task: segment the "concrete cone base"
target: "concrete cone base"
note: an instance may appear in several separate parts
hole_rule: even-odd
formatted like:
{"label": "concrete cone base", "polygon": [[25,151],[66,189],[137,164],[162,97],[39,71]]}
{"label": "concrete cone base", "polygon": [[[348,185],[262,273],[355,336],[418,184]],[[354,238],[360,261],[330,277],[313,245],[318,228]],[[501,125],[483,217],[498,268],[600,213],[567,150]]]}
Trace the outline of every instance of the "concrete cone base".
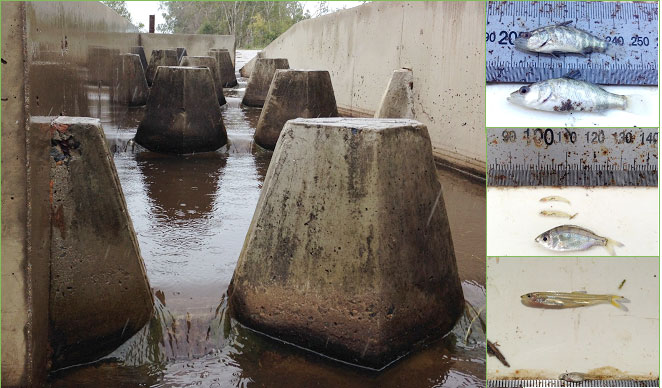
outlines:
{"label": "concrete cone base", "polygon": [[151,90],[144,117],[139,125],[135,139],[139,144],[150,150],[157,152],[182,154],[196,152],[214,151],[227,143],[227,136],[216,95],[215,88],[211,72],[207,67],[176,67],[160,67]]}
{"label": "concrete cone base", "polygon": [[120,102],[132,106],[140,106],[146,104],[149,93],[149,89],[143,69],[140,60],[140,56],[136,54],[120,54],[121,64],[121,74],[118,78],[119,84],[119,89],[118,93]]}
{"label": "concrete cone base", "polygon": [[226,100],[224,96],[223,91],[222,83],[217,61],[214,57],[210,56],[184,56],[181,61],[181,66],[198,67],[207,67],[211,72],[213,79],[215,87],[217,99],[220,106],[226,105]]}
{"label": "concrete cone base", "polygon": [[176,49],[171,49],[169,50],[152,50],[152,52],[149,63],[146,73],[146,77],[147,81],[150,86],[152,85],[157,71],[159,66],[176,66],[179,64],[179,60]]}
{"label": "concrete cone base", "polygon": [[380,102],[379,107],[374,116],[376,118],[405,118],[414,119],[413,81],[413,76],[411,70],[405,69],[400,69],[394,71]]}
{"label": "concrete cone base", "polygon": [[288,60],[283,58],[260,58],[255,63],[253,70],[249,79],[243,99],[242,104],[247,106],[260,107],[264,105],[274,74],[277,69],[289,69]]}
{"label": "concrete cone base", "polygon": [[211,49],[208,54],[216,59],[219,66],[219,71],[221,76],[222,86],[228,88],[233,87],[237,85],[237,81],[233,64],[232,63],[232,59],[228,50],[226,49]]}
{"label": "concrete cone base", "polygon": [[298,118],[337,117],[338,113],[332,83],[328,71],[302,70],[276,70],[262,111],[255,132],[255,142],[265,148],[273,150],[283,127],[288,120]]}
{"label": "concrete cone base", "polygon": [[132,54],[136,54],[140,56],[140,60],[143,67],[143,71],[146,71],[148,66],[144,49],[142,46],[134,46],[132,47],[131,47],[129,52]]}
{"label": "concrete cone base", "polygon": [[[53,352],[53,369],[93,361],[109,353],[139,330],[150,319],[153,306],[150,288],[136,238],[112,158],[107,148],[103,130],[98,119],[74,117],[33,117],[31,126],[32,130],[39,130],[51,136],[50,144],[51,264],[50,307],[50,339]],[[48,190],[48,182],[36,182]]]}
{"label": "concrete cone base", "polygon": [[450,230],[426,127],[413,120],[387,120],[328,118],[290,120],[284,127],[272,158],[254,216],[229,289],[229,302],[232,313],[238,320],[251,328],[344,361],[379,369],[405,354],[417,341],[442,336],[451,330],[463,310],[464,300],[456,264]]}

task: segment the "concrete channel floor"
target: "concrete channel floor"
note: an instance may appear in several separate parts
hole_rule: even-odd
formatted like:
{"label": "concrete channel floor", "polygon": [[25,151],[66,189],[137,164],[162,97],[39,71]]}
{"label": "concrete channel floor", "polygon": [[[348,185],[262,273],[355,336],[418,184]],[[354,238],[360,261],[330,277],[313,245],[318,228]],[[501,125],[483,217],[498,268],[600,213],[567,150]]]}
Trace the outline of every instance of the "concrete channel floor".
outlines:
{"label": "concrete channel floor", "polygon": [[[379,374],[337,363],[320,356],[266,338],[243,327],[229,318],[225,311],[225,295],[258,199],[271,154],[252,146],[252,137],[261,109],[240,107],[240,101],[247,81],[240,78],[238,87],[225,90],[228,103],[222,110],[231,145],[213,153],[177,157],[161,155],[144,150],[130,142],[142,114],[142,109],[120,110],[101,102],[96,111],[102,119],[137,235],[151,285],[157,299],[157,314],[148,326],[112,354],[95,364],[61,371],[51,375],[50,385],[54,387],[85,386],[131,386],[176,387],[196,385],[211,387],[242,386],[306,386],[313,382],[320,387],[382,387],[483,386],[485,373],[485,338],[478,322],[465,345],[464,338],[469,322],[464,316],[448,336],[412,354]],[[448,170],[438,169],[438,176],[443,188],[465,298],[477,309],[485,305],[485,185]],[[237,58],[237,69],[255,53],[239,50]]]}

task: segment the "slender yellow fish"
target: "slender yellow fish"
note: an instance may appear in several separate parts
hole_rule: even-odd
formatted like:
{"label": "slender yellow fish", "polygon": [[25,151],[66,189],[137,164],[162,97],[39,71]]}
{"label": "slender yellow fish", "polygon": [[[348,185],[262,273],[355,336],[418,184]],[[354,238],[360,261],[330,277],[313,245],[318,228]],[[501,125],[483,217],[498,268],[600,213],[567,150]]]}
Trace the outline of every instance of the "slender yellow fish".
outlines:
{"label": "slender yellow fish", "polygon": [[570,204],[570,201],[567,199],[563,197],[559,196],[548,196],[543,198],[542,199],[541,197],[540,202],[564,202],[568,204]]}
{"label": "slender yellow fish", "polygon": [[525,294],[521,296],[521,301],[525,306],[537,308],[557,309],[581,307],[599,304],[608,303],[624,311],[628,311],[626,307],[621,304],[630,301],[623,296],[603,294],[589,294],[584,291],[575,291],[570,293],[560,292],[533,292]]}
{"label": "slender yellow fish", "polygon": [[571,215],[567,213],[562,211],[544,210],[540,212],[540,215],[554,217],[573,219],[579,213],[575,213],[574,215]]}

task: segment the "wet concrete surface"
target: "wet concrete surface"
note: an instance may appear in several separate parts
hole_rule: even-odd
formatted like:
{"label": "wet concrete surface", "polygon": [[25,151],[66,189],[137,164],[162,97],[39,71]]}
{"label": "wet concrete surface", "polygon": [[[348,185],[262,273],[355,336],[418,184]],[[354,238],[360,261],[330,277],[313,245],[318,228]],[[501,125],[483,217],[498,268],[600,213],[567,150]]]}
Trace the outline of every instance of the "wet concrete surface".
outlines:
{"label": "wet concrete surface", "polygon": [[[477,321],[466,343],[464,339],[469,322],[468,316],[462,317],[452,332],[442,339],[424,346],[380,373],[373,372],[340,363],[253,332],[234,321],[227,315],[225,295],[258,199],[272,153],[253,145],[252,138],[260,113],[260,108],[241,107],[240,103],[246,84],[246,79],[239,79],[239,86],[225,90],[228,103],[222,110],[230,144],[213,153],[175,156],[152,153],[131,142],[144,108],[117,108],[100,98],[89,103],[102,121],[138,238],[147,273],[156,298],[156,314],[145,328],[109,356],[93,364],[55,372],[48,379],[51,387],[145,386],[150,387],[418,387],[484,387],[485,369],[485,336]],[[485,183],[471,181],[456,173],[439,169],[438,176],[442,186],[455,246],[459,272],[466,300],[479,310],[485,303]],[[247,59],[238,51],[236,68],[240,68]]]}

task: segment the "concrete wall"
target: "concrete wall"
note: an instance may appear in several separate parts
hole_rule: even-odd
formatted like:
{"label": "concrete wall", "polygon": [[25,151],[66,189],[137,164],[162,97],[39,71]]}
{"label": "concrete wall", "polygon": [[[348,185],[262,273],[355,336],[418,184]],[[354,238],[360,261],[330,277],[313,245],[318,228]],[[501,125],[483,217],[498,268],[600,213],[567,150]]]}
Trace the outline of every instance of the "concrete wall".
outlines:
{"label": "concrete wall", "polygon": [[228,49],[232,58],[233,64],[235,60],[235,39],[234,35],[206,35],[184,34],[148,34],[142,33],[140,36],[140,43],[144,48],[148,61],[149,60],[153,49],[164,49],[180,47],[184,47],[187,51],[187,55],[192,56],[208,56],[208,50],[213,48],[222,49]]}
{"label": "concrete wall", "polygon": [[459,2],[375,2],[298,23],[264,49],[265,57],[286,57],[292,69],[321,69],[330,71],[340,113],[346,115],[372,117],[394,69],[404,67],[412,69],[416,118],[428,126],[435,156],[459,167],[485,173],[485,111],[484,90],[485,55],[484,50],[485,2]]}

